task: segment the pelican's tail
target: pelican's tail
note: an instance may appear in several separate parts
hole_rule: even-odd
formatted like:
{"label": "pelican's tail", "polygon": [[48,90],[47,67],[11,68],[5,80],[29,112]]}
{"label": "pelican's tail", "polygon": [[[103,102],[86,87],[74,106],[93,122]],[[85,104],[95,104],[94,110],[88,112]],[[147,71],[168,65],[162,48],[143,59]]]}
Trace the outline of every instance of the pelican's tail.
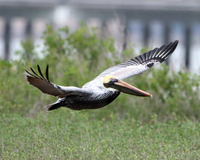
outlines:
{"label": "pelican's tail", "polygon": [[61,104],[59,103],[54,103],[52,104],[51,104],[45,107],[47,111],[49,111],[57,109],[61,107]]}

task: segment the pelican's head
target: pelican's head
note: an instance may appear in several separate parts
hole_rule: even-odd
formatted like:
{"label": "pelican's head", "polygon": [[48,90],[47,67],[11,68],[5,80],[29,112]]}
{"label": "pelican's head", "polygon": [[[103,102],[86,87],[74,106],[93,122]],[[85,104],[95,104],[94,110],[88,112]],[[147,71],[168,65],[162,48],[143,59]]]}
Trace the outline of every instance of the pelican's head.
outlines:
{"label": "pelican's head", "polygon": [[118,79],[115,77],[111,75],[106,75],[108,76],[104,76],[103,79],[103,85],[107,88],[113,88],[121,92],[129,94],[139,96],[148,97],[152,96],[150,94],[135,87],[123,81]]}

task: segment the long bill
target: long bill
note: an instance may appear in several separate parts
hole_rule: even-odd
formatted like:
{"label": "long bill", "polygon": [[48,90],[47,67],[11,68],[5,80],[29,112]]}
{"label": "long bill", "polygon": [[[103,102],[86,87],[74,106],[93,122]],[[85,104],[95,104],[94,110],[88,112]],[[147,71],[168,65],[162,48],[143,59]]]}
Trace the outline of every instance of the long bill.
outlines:
{"label": "long bill", "polygon": [[148,93],[133,86],[123,81],[118,79],[117,81],[112,84],[113,85],[109,87],[111,87],[117,89],[118,91],[132,95],[146,97],[150,97],[152,96]]}

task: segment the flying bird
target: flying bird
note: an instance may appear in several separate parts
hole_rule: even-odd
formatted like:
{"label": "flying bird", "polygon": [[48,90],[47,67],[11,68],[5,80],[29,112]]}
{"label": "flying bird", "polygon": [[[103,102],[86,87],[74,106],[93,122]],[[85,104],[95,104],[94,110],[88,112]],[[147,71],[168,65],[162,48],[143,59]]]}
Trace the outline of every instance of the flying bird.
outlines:
{"label": "flying bird", "polygon": [[151,97],[150,94],[131,85],[121,80],[139,74],[147,70],[155,65],[159,64],[168,59],[177,47],[178,42],[177,40],[166,45],[161,46],[160,48],[156,48],[136,57],[118,65],[113,67],[109,68],[97,76],[96,78],[82,86],[82,88],[71,86],[67,86],[69,87],[57,85],[49,81],[49,75],[48,66],[47,64],[45,76],[42,73],[39,65],[37,65],[38,73],[37,73],[30,67],[31,71],[25,70],[27,79],[30,85],[33,85],[44,93],[58,97],[58,101],[45,107],[48,111],[60,108],[61,107],[67,107],[74,110],[91,109],[96,109],[101,108],[109,104],[118,97],[121,92],[132,95],[146,97]]}

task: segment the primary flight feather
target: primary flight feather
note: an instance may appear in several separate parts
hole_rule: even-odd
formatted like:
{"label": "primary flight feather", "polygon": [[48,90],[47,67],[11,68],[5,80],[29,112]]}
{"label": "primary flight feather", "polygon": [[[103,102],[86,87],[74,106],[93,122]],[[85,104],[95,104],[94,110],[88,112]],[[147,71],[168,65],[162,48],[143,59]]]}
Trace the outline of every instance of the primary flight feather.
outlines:
{"label": "primary flight feather", "polygon": [[75,110],[90,109],[95,109],[103,107],[107,105],[113,101],[113,100],[119,96],[120,92],[138,96],[150,97],[150,94],[122,81],[124,79],[141,73],[147,70],[153,66],[161,63],[167,59],[173,53],[177,46],[178,42],[177,40],[166,45],[161,46],[160,48],[156,48],[136,57],[118,65],[110,68],[106,70],[99,75],[93,80],[87,83],[81,88],[70,86],[71,87],[60,86],[50,82],[49,77],[48,68],[48,64],[46,68],[45,77],[40,68],[37,64],[38,74],[31,68],[31,71],[25,70],[27,74],[26,75],[28,82],[43,92],[43,93],[48,94],[55,96],[59,98],[55,103],[51,104],[46,107],[47,111],[52,110],[62,107],[67,107]]}

